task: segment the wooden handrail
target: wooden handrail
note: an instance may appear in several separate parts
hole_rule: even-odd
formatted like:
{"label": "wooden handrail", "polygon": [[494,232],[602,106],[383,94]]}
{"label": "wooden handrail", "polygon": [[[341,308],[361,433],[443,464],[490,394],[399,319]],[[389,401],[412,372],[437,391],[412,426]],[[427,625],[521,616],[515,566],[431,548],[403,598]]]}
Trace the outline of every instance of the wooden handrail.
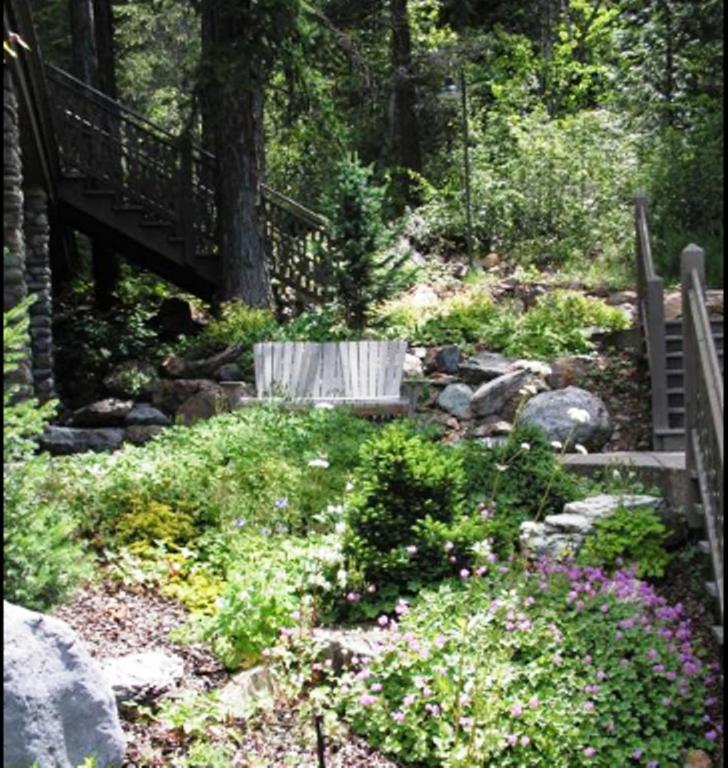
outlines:
{"label": "wooden handrail", "polygon": [[723,570],[723,506],[724,502],[723,471],[724,467],[723,416],[724,411],[723,380],[705,301],[705,253],[700,247],[690,244],[681,253],[681,277],[683,316],[683,347],[685,378],[686,469],[689,477],[697,477],[697,488],[691,482],[688,501],[690,505],[701,503],[717,589],[721,625],[724,621]]}
{"label": "wooden handrail", "polygon": [[[182,243],[184,263],[192,264],[197,257],[215,254],[214,234],[216,218],[214,181],[216,157],[192,142],[189,133],[175,136],[134,111],[56,67],[47,66],[46,70],[53,89],[56,128],[64,166],[98,181],[102,188],[111,189],[121,197],[135,200],[163,219],[172,222]],[[291,289],[299,302],[324,301],[330,297],[332,277],[327,219],[265,184],[260,185],[266,239],[274,292],[280,301],[286,288]]]}
{"label": "wooden handrail", "polygon": [[647,218],[647,200],[643,194],[638,193],[634,198],[635,212],[635,230],[638,306],[639,317],[645,340],[650,375],[651,391],[651,404],[653,435],[669,428],[666,360],[667,350],[664,309],[664,291],[662,278],[657,275],[654,269]]}

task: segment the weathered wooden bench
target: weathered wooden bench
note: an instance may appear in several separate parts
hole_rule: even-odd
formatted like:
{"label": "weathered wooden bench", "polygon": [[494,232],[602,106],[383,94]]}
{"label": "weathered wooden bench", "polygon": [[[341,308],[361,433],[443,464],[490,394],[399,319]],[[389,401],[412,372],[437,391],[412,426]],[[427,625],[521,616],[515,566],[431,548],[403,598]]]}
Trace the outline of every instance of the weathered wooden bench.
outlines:
{"label": "weathered wooden bench", "polygon": [[394,415],[411,411],[411,398],[402,394],[403,367],[406,350],[406,341],[321,342],[265,342],[254,345],[256,398],[239,397],[237,404],[276,403],[294,407],[302,407],[324,403],[352,408],[358,412],[374,415]]}

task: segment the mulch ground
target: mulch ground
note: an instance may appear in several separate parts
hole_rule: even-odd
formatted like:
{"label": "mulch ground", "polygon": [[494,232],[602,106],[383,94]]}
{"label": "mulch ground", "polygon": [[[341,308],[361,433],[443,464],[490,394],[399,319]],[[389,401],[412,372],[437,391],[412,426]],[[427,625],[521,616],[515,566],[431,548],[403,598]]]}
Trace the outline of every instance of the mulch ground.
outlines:
{"label": "mulch ground", "polygon": [[[205,646],[176,644],[169,640],[169,632],[186,620],[187,612],[181,604],[161,596],[151,587],[107,582],[100,585],[89,585],[71,602],[56,609],[53,613],[69,623],[84,640],[92,656],[99,658],[162,648],[184,659],[185,674],[178,690],[208,691],[223,686],[230,676]],[[230,768],[319,768],[314,724],[303,717],[296,703],[282,702],[273,709],[248,720],[229,720],[224,727],[209,729],[209,741],[230,743],[230,731],[234,733],[235,750],[229,761]],[[672,604],[683,602],[710,660],[720,659],[720,650],[709,628],[715,622],[701,586],[707,577],[704,556],[686,548],[673,560],[658,589]],[[129,745],[123,768],[156,768],[180,766],[192,739],[181,730],[139,715],[134,709],[121,708],[122,724]],[[366,743],[343,728],[326,736],[326,767],[333,768],[396,768],[398,764],[373,751]],[[723,722],[722,684],[714,705],[709,711],[712,727]],[[713,760],[713,766],[723,765],[723,737],[721,733]]]}
{"label": "mulch ground", "polygon": [[[184,674],[172,696],[187,690],[206,692],[224,685],[231,676],[204,645],[178,645],[169,639],[169,632],[183,623],[188,613],[180,603],[162,596],[152,587],[106,582],[99,585],[87,585],[72,601],[56,609],[53,614],[70,624],[84,641],[91,655],[97,659],[162,648],[184,659]],[[318,768],[314,723],[304,720],[295,704],[282,703],[274,709],[247,720],[229,720],[224,727],[210,729],[210,742],[228,740],[229,730],[235,733],[235,753],[230,759],[230,768]],[[192,739],[180,728],[174,728],[140,715],[133,707],[122,707],[120,713],[128,747],[123,768],[159,768],[180,766]],[[326,767],[334,768],[397,768],[397,764],[378,754],[361,739],[343,729],[326,737]],[[149,702],[153,711],[155,702]]]}

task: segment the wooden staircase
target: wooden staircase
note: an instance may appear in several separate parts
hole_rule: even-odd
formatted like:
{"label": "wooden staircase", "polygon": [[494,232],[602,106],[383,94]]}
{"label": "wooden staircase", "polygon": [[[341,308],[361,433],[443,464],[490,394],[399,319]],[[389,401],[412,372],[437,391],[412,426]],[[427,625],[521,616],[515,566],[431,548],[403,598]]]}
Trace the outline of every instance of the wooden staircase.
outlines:
{"label": "wooden staircase", "polygon": [[[665,389],[666,401],[667,427],[655,428],[653,436],[655,450],[672,451],[685,450],[685,402],[683,348],[683,325],[682,320],[665,321],[665,371],[666,385]],[[718,355],[721,371],[723,371],[723,320],[711,319],[711,331]]]}
{"label": "wooden staircase", "polygon": [[[59,218],[84,233],[105,243],[132,262],[207,300],[213,299],[221,283],[221,270],[215,242],[216,219],[215,198],[215,156],[194,145],[186,135],[176,136],[58,68],[46,64],[44,71],[60,165],[56,186]],[[330,244],[324,219],[291,199],[262,184],[260,192],[268,261],[275,299],[317,303],[330,299],[332,290]]]}

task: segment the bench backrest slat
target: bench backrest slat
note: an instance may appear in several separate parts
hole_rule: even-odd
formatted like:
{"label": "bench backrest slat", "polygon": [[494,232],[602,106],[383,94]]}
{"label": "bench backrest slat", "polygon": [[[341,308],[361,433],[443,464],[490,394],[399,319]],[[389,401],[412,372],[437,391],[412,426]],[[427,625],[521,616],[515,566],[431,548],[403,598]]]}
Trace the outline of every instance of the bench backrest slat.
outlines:
{"label": "bench backrest slat", "polygon": [[373,400],[400,396],[406,341],[364,342],[265,342],[254,345],[255,376],[257,397],[280,397],[320,399],[353,398],[361,400]]}

